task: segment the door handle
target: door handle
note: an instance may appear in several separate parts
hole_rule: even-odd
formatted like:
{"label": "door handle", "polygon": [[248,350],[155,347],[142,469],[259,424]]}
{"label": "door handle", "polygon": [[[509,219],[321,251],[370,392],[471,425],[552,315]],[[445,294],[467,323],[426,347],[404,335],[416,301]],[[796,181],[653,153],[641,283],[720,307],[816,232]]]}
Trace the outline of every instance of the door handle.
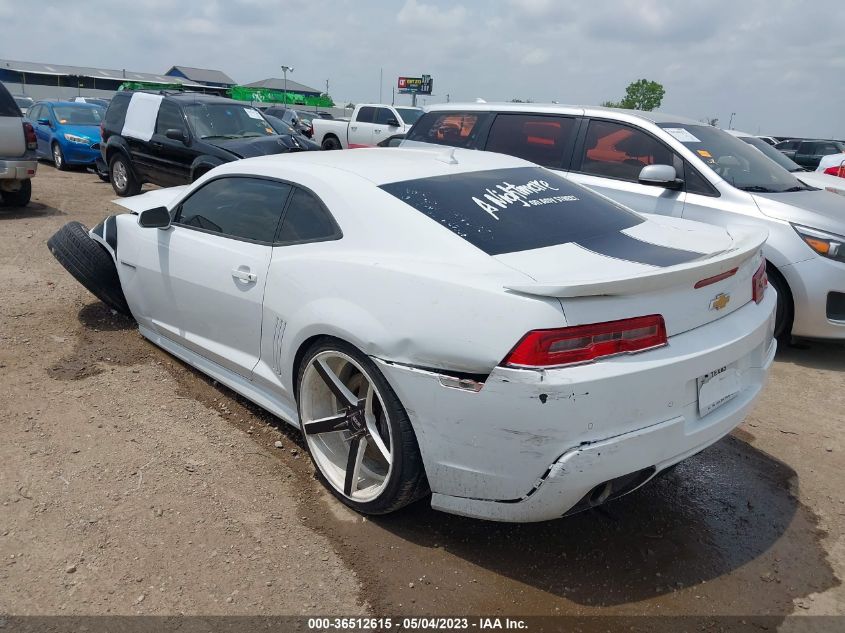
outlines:
{"label": "door handle", "polygon": [[237,268],[232,270],[232,276],[237,279],[248,282],[255,282],[257,279],[257,275],[247,270]]}

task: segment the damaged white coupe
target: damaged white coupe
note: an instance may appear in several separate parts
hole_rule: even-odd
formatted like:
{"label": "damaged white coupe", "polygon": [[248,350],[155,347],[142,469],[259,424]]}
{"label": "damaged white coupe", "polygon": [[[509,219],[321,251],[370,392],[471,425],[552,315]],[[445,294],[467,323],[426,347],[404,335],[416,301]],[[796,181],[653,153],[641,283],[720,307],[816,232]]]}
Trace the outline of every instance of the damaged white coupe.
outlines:
{"label": "damaged white coupe", "polygon": [[540,521],[586,509],[635,490],[657,474],[714,443],[740,423],[760,393],[777,346],[773,339],[775,292],[768,291],[762,248],[766,234],[754,228],[708,226],[675,218],[642,216],[543,168],[513,157],[467,150],[369,149],[260,157],[220,165],[189,186],[158,190],[117,202],[130,212],[110,217],[90,231],[78,223],[67,224],[48,243],[55,257],[85,286],[113,308],[133,315],[144,337],[300,429],[321,479],[340,500],[361,513],[385,514],[424,497],[438,510],[501,521]]}

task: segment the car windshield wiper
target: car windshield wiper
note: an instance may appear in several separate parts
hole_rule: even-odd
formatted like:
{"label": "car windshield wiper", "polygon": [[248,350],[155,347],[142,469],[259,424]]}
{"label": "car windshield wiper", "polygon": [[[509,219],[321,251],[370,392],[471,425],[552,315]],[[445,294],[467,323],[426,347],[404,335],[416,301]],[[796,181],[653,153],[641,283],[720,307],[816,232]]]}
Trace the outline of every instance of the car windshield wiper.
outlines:
{"label": "car windshield wiper", "polygon": [[781,191],[779,192],[782,193],[790,192],[807,191],[812,190],[811,188],[802,186],[793,186],[795,187],[788,188]]}
{"label": "car windshield wiper", "polygon": [[200,138],[204,140],[207,139],[221,138],[228,139],[234,139],[241,138],[241,136],[239,135],[227,134],[229,135],[213,135],[203,136]]}
{"label": "car windshield wiper", "polygon": [[741,191],[764,193],[778,193],[778,192],[767,187],[763,186],[753,185],[738,187]]}

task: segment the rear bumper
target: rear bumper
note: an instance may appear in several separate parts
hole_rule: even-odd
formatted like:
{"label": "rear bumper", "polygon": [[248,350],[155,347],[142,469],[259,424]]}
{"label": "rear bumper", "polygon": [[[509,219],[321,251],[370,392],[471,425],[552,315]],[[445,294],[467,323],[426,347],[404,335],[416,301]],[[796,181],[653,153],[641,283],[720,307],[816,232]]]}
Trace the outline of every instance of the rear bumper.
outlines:
{"label": "rear bumper", "polygon": [[33,156],[32,158],[16,159],[0,159],[0,179],[7,180],[23,180],[31,178],[36,175],[37,167],[37,162]]}
{"label": "rear bumper", "polygon": [[[405,406],[415,430],[432,492],[432,507],[453,513],[503,521],[539,521],[563,516],[601,483],[648,469],[649,476],[697,452],[724,436],[740,423],[760,393],[777,347],[771,337],[776,295],[771,291],[760,305],[751,303],[715,322],[671,338],[667,347],[635,355],[612,358],[591,365],[542,371],[495,368],[478,393],[443,386],[438,374],[380,361],[380,367]],[[739,394],[702,417],[698,410],[698,378],[723,367],[735,368],[739,381]]]}
{"label": "rear bumper", "polygon": [[845,264],[821,257],[815,257],[810,259],[783,267],[779,270],[785,277],[793,296],[794,309],[793,336],[832,339],[845,339],[845,321],[827,318],[828,294],[832,292],[845,293]]}

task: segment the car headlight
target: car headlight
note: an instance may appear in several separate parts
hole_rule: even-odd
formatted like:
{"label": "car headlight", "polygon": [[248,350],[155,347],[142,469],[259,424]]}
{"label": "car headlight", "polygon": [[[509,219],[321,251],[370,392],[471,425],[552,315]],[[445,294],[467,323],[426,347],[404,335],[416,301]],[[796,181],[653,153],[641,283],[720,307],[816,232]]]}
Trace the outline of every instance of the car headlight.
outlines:
{"label": "car headlight", "polygon": [[86,145],[91,144],[91,140],[87,138],[68,133],[64,133],[64,138],[68,141],[73,143],[84,144]]}
{"label": "car headlight", "polygon": [[793,227],[802,239],[819,255],[845,263],[845,237],[794,224]]}

